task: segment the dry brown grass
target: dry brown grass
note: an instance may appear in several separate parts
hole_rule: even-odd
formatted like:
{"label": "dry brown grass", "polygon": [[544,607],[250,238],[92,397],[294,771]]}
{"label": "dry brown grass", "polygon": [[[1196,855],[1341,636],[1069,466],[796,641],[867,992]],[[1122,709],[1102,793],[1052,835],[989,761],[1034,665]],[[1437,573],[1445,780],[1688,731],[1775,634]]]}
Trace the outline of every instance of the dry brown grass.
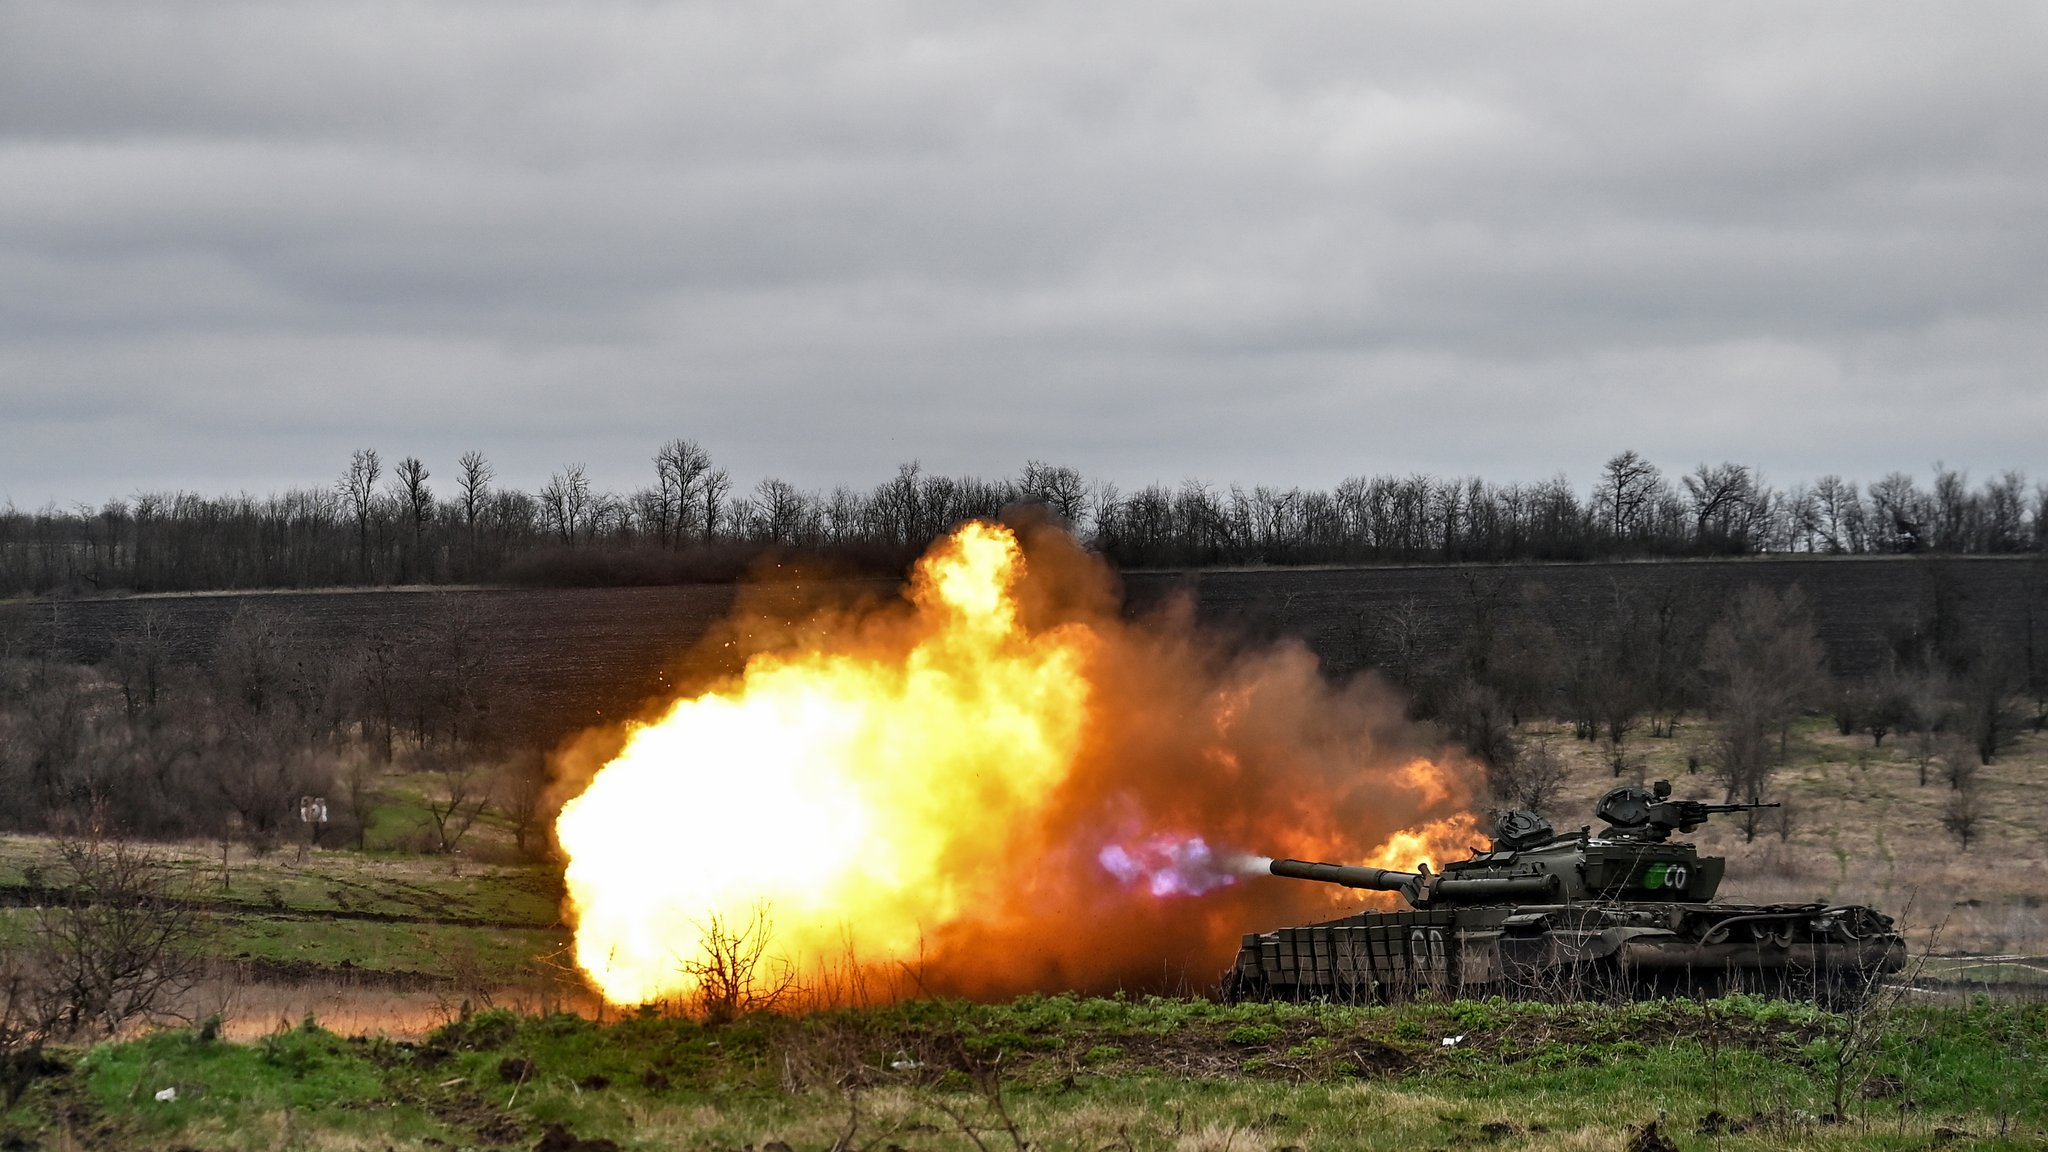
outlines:
{"label": "dry brown grass", "polygon": [[[1794,730],[1789,761],[1776,776],[1770,798],[1787,802],[1787,812],[1762,812],[1754,841],[1745,838],[1742,815],[1720,816],[1691,838],[1703,851],[1728,857],[1724,899],[1762,902],[1809,901],[1868,904],[1899,918],[1914,948],[1941,952],[2048,955],[2048,736],[2028,732],[2001,760],[1976,772],[1985,814],[1967,851],[1943,828],[1942,815],[1952,791],[1937,765],[1923,788],[1909,738],[1893,735],[1877,748],[1866,734],[1843,738],[1826,720],[1811,719]],[[1553,816],[1561,827],[1592,821],[1592,805],[1607,788],[1637,779],[1670,779],[1678,796],[1719,802],[1723,794],[1709,764],[1688,775],[1687,755],[1712,742],[1708,722],[1693,719],[1669,739],[1633,734],[1622,748],[1629,770],[1615,780],[1604,745],[1573,740],[1569,728],[1553,729],[1553,745],[1571,764],[1569,782]]]}

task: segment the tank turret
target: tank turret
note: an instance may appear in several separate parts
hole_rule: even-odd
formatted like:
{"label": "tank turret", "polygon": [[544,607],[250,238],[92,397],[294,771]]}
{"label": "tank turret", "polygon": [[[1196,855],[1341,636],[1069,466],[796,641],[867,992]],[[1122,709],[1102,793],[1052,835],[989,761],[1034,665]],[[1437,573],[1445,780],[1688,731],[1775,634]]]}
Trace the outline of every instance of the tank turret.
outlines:
{"label": "tank turret", "polygon": [[1714,903],[1726,862],[1671,837],[1698,830],[1712,815],[1777,807],[1773,804],[1720,804],[1672,799],[1668,781],[1647,787],[1625,785],[1606,792],[1594,810],[1606,827],[1560,834],[1539,814],[1514,810],[1497,819],[1491,847],[1434,871],[1424,862],[1415,872],[1280,858],[1267,866],[1273,876],[1399,894],[1412,911],[1365,911],[1338,921],[1248,936],[1224,987],[1231,996],[1388,996],[1425,986],[1495,994],[1526,986],[1557,993],[1560,981],[1576,989],[1596,970],[1605,981],[1659,988],[1719,989],[1734,984],[1759,988],[1846,987],[1903,967],[1904,946],[1890,919],[1866,907],[1813,904],[1747,905]]}
{"label": "tank turret", "polygon": [[1441,873],[1432,873],[1425,862],[1416,872],[1292,860],[1275,860],[1268,866],[1272,875],[1371,890],[1398,892],[1414,908],[1491,905],[1511,901],[1631,899],[1649,901],[1711,900],[1725,871],[1722,857],[1701,857],[1692,845],[1667,842],[1672,831],[1693,832],[1711,815],[1777,805],[1715,804],[1670,799],[1669,782],[1658,781],[1651,789],[1629,786],[1612,789],[1599,801],[1595,814],[1610,826],[1598,837],[1588,828],[1561,836],[1540,814],[1512,810],[1498,819],[1492,847],[1466,860],[1447,863]]}

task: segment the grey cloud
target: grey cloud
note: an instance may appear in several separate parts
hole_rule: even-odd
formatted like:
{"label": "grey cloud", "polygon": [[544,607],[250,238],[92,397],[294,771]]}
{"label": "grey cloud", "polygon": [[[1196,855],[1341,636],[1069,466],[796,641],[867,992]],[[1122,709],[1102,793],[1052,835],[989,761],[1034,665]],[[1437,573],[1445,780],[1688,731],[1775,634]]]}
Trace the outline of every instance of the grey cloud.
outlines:
{"label": "grey cloud", "polygon": [[1953,462],[2048,471],[2042,379],[2048,88],[2036,5],[1289,5],[1158,2],[1115,5],[762,4],[13,4],[0,8],[0,493],[31,504],[171,484],[231,487],[323,482],[362,443],[441,460],[481,446],[520,484],[579,458],[605,483],[637,484],[658,439],[695,435],[746,477],[775,472],[807,485],[873,482],[900,459],[989,474],[1048,456],[1115,479],[1323,483],[1380,468],[1580,477],[1625,444],[1679,468],[1703,457],[1755,459],[1780,479]]}

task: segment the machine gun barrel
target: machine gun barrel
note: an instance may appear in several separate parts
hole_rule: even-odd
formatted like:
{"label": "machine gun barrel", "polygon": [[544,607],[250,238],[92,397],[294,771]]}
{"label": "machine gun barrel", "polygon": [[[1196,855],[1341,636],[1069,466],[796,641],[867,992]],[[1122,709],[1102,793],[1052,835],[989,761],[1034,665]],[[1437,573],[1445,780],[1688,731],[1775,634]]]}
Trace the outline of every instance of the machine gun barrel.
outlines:
{"label": "machine gun barrel", "polygon": [[1707,813],[1730,813],[1766,809],[1778,808],[1782,806],[1781,802],[1760,803],[1737,803],[1717,804],[1699,803],[1699,809]]}
{"label": "machine gun barrel", "polygon": [[1335,884],[1357,889],[1388,891],[1399,891],[1403,885],[1419,881],[1419,874],[1364,866],[1352,866],[1288,859],[1278,859],[1271,862],[1269,869],[1271,875]]}

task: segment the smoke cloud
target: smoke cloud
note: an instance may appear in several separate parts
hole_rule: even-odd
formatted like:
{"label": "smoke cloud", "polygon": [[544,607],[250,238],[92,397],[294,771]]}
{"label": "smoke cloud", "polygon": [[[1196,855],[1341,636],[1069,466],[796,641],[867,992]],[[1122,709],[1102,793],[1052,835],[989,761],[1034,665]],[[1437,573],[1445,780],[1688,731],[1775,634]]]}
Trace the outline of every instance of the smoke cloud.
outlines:
{"label": "smoke cloud", "polygon": [[[925,567],[904,598],[834,601],[835,590],[780,582],[743,594],[730,620],[703,645],[728,672],[699,695],[664,704],[657,730],[702,710],[689,699],[757,699],[791,669],[878,669],[876,715],[899,717],[869,727],[869,710],[853,707],[862,756],[881,743],[892,749],[873,771],[892,780],[854,785],[844,811],[822,815],[813,838],[829,839],[861,821],[861,859],[835,926],[832,907],[776,912],[778,940],[800,968],[855,955],[867,964],[905,965],[904,943],[868,926],[915,913],[918,992],[992,996],[1031,990],[1198,990],[1213,986],[1245,932],[1338,916],[1359,906],[1361,894],[1262,876],[1268,853],[1411,868],[1423,856],[1461,853],[1475,839],[1469,815],[1477,769],[1430,728],[1406,720],[1400,699],[1372,676],[1333,683],[1304,644],[1292,640],[1248,645],[1198,625],[1187,601],[1127,620],[1113,573],[1056,526],[1028,512],[1010,519],[1023,564],[1009,587],[1017,635],[1002,642],[1055,661],[1050,691],[987,677],[957,651],[932,607],[933,569]],[[787,842],[791,814],[765,799],[757,806],[685,813],[674,837],[707,822],[744,831],[765,859],[808,847]],[[947,699],[966,699],[966,732],[934,736],[878,698],[911,691],[934,666],[950,678]],[[649,740],[636,728],[591,732],[562,751],[559,766],[575,790],[620,749]],[[645,771],[653,780],[707,771],[687,744]],[[574,914],[587,915],[596,896],[567,837]],[[702,924],[671,895],[651,895],[639,919],[672,914]],[[715,765],[712,770],[745,774],[748,764]],[[660,872],[659,850],[637,868]]]}

